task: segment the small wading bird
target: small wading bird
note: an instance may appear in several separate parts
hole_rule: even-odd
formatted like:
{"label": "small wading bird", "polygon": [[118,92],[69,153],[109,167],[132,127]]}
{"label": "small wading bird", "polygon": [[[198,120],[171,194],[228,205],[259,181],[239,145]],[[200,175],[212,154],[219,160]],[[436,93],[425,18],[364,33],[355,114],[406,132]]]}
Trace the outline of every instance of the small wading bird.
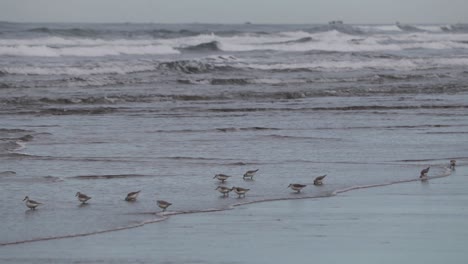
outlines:
{"label": "small wading bird", "polygon": [[229,196],[229,192],[233,190],[231,189],[223,186],[219,186],[214,190],[218,190],[221,194],[222,192],[223,196]]}
{"label": "small wading bird", "polygon": [[456,160],[452,159],[451,161],[450,159],[450,167],[451,169],[455,169],[456,164]]}
{"label": "small wading bird", "polygon": [[77,192],[75,196],[76,196],[81,203],[84,204],[89,200],[92,198],[90,197],[85,194],[78,192]]}
{"label": "small wading bird", "polygon": [[138,196],[141,191],[140,189],[139,191],[133,192],[128,193],[125,199],[125,201],[136,201],[136,200]]}
{"label": "small wading bird", "polygon": [[223,184],[226,179],[227,181],[227,179],[232,176],[230,176],[223,174],[217,174],[212,178],[215,179],[215,178],[219,180],[220,180]]}
{"label": "small wading bird", "polygon": [[163,200],[157,200],[157,204],[159,208],[160,207],[162,210],[163,208],[163,212],[171,205],[173,204]]}
{"label": "small wading bird", "polygon": [[328,175],[321,175],[323,176],[319,176],[314,179],[314,185],[318,186],[323,184],[323,181],[322,183],[323,179]]}
{"label": "small wading bird", "polygon": [[290,188],[298,193],[300,193],[301,190],[307,186],[308,185],[298,184],[289,184],[288,188]]}
{"label": "small wading bird", "polygon": [[25,203],[27,207],[33,210],[35,210],[36,207],[40,205],[42,205],[42,203],[34,201],[35,200],[30,200],[28,196],[27,196],[22,200],[27,202]]}
{"label": "small wading bird", "polygon": [[427,175],[429,171],[430,167],[428,167],[426,168],[422,170],[421,170],[420,174],[420,178],[423,182],[424,181],[428,179]]}
{"label": "small wading bird", "polygon": [[250,189],[243,188],[239,187],[232,187],[231,190],[232,190],[237,194],[238,194],[239,199],[242,195],[243,196],[245,197],[245,193],[249,191]]}
{"label": "small wading bird", "polygon": [[250,178],[252,181],[253,179],[253,178],[256,173],[259,169],[255,169],[257,170],[250,170],[246,172],[243,176],[243,179]]}

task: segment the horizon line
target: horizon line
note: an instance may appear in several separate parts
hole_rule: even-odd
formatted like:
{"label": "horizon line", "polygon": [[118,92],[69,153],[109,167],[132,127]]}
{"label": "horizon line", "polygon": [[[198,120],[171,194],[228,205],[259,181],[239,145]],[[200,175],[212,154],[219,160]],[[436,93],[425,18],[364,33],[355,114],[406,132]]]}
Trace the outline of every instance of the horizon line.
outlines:
{"label": "horizon line", "polygon": [[[343,21],[341,20],[331,20],[327,22],[304,22],[298,23],[282,22],[254,22],[250,21],[240,22],[194,22],[196,21],[188,22],[157,22],[153,21],[143,22],[142,21],[138,22],[123,21],[115,22],[100,22],[94,21],[92,22],[88,21],[84,22],[70,21],[41,21],[43,22],[35,21],[14,21],[0,20],[0,23],[23,24],[166,24],[170,25],[183,24],[201,24],[224,25],[315,25],[328,24],[333,21]],[[411,24],[428,25],[451,24],[468,24],[468,22],[404,22],[400,24]],[[354,23],[349,23],[343,22],[343,24],[348,25],[393,25],[401,21],[396,20],[395,22],[379,23],[368,23],[364,22]]]}

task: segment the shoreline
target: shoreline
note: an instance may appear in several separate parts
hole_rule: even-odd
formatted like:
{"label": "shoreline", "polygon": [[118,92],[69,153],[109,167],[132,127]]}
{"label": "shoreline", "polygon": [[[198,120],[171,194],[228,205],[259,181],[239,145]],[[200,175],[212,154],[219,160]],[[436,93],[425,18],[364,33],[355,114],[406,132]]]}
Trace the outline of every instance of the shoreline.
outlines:
{"label": "shoreline", "polygon": [[[333,191],[330,195],[316,196],[309,196],[293,197],[269,199],[244,202],[231,205],[227,208],[219,209],[209,209],[197,211],[177,211],[159,212],[137,213],[140,214],[152,214],[161,218],[148,220],[129,226],[113,228],[113,229],[93,231],[89,233],[73,234],[54,237],[39,238],[28,240],[3,243],[0,243],[0,247],[12,246],[22,244],[26,244],[45,241],[69,239],[74,238],[98,235],[113,232],[115,232],[142,227],[151,224],[162,222],[167,220],[172,216],[194,214],[208,213],[226,211],[234,210],[238,207],[263,203],[296,200],[312,200],[322,198],[327,198],[337,196],[341,194],[351,192],[357,190],[376,188],[421,181],[419,178],[395,181],[386,183],[376,184],[357,186],[353,186]],[[433,165],[433,167],[438,167],[445,168],[445,173],[438,175],[429,177],[428,181],[435,179],[447,177],[451,175],[452,171],[450,168],[439,165]]]}

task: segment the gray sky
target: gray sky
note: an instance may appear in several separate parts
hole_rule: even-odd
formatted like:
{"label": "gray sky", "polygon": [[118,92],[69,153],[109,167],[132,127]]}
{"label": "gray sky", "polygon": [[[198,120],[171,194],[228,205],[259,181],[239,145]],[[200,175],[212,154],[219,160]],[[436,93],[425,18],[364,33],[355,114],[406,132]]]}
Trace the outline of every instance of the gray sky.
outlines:
{"label": "gray sky", "polygon": [[243,23],[247,21],[255,23],[325,23],[332,20],[342,20],[346,23],[393,23],[397,21],[404,23],[468,23],[468,0],[164,0],[0,0],[0,21],[23,22],[150,22],[173,23],[199,22],[218,23]]}

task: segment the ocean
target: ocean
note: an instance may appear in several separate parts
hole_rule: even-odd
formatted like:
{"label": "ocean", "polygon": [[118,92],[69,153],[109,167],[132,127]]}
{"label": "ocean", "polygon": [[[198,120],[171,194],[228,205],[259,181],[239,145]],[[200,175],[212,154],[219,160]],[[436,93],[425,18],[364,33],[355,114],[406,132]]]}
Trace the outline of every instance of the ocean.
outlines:
{"label": "ocean", "polygon": [[[468,130],[468,25],[351,25],[338,23],[317,25],[128,24],[44,24],[0,22],[0,184],[1,214],[0,247],[37,241],[82,236],[138,227],[185,214],[227,210],[240,205],[271,201],[320,198],[316,202],[353,190],[417,181],[421,170],[430,166],[429,179],[450,176],[449,159],[456,159],[458,166],[466,165],[468,158],[466,141]],[[232,191],[227,198],[215,190],[218,186],[250,188],[245,197],[239,197]],[[29,210],[22,201],[25,196],[42,203],[36,210]],[[93,197],[87,204],[82,206],[75,196],[78,191]],[[293,182],[308,185],[299,194],[286,187]],[[125,202],[126,193],[142,190],[136,202]],[[163,214],[155,200],[165,200],[173,203]],[[252,181],[241,177],[247,170],[259,169]],[[232,176],[224,183],[212,178],[220,172]],[[314,177],[327,174],[322,186],[313,186]]]}

